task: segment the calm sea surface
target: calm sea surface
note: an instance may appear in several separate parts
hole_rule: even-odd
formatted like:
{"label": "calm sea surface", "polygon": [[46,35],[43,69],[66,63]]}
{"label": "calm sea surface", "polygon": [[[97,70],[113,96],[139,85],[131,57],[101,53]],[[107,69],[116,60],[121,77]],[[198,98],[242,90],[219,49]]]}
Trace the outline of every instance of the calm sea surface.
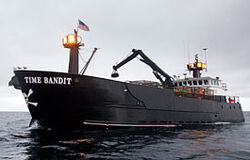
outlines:
{"label": "calm sea surface", "polygon": [[233,124],[185,128],[180,127],[174,128],[145,128],[136,129],[98,130],[60,130],[43,129],[36,125],[28,127],[31,118],[28,112],[0,112],[0,159],[30,159],[34,160],[41,159],[41,160],[48,159],[131,159],[135,160],[146,159],[152,159],[156,160],[167,159],[184,159],[211,160],[215,159],[234,160],[241,159],[250,160],[250,112],[245,112],[246,122],[241,124]]}

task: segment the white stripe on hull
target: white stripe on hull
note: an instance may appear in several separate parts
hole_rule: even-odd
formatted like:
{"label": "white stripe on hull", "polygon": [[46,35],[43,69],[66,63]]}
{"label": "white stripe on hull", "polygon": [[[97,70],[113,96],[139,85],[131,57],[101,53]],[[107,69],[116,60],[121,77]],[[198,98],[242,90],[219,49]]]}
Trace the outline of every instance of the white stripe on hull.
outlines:
{"label": "white stripe on hull", "polygon": [[103,123],[89,122],[85,122],[84,120],[83,124],[86,125],[100,126],[113,127],[175,127],[178,125],[146,125],[130,124],[113,124]]}

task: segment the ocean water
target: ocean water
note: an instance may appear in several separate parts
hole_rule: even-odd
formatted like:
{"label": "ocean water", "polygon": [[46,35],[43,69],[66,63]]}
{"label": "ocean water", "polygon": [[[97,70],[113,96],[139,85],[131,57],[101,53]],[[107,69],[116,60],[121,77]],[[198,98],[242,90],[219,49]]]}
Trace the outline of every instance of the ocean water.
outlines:
{"label": "ocean water", "polygon": [[188,128],[179,127],[171,128],[130,128],[126,129],[80,130],[55,130],[42,128],[36,125],[28,128],[31,117],[27,112],[0,112],[0,159],[16,159],[20,160],[25,159],[29,160],[60,159],[121,159],[138,160],[142,159],[163,160],[169,159],[178,160],[186,159],[205,160],[212,160],[216,159],[229,160],[250,160],[250,112],[244,112],[246,123],[203,126]]}

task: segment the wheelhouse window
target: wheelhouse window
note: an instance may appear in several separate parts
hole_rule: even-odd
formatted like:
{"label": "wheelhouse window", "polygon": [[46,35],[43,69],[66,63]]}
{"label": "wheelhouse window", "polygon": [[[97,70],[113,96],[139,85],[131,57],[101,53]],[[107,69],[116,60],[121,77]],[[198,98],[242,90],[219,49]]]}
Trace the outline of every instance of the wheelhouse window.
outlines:
{"label": "wheelhouse window", "polygon": [[215,81],[217,86],[219,86],[219,82],[217,81]]}
{"label": "wheelhouse window", "polygon": [[213,80],[210,80],[210,84],[213,85],[214,85]]}
{"label": "wheelhouse window", "polygon": [[187,86],[187,82],[185,80],[183,83],[184,86]]}
{"label": "wheelhouse window", "polygon": [[177,86],[177,83],[176,83],[173,85]]}
{"label": "wheelhouse window", "polygon": [[191,86],[192,85],[192,81],[188,81],[188,85]]}
{"label": "wheelhouse window", "polygon": [[182,86],[182,82],[179,82],[179,86]]}
{"label": "wheelhouse window", "polygon": [[197,81],[193,81],[193,84],[196,85],[197,85]]}
{"label": "wheelhouse window", "polygon": [[198,83],[200,85],[202,85],[202,80],[199,80]]}
{"label": "wheelhouse window", "polygon": [[209,85],[208,80],[204,80],[204,85]]}

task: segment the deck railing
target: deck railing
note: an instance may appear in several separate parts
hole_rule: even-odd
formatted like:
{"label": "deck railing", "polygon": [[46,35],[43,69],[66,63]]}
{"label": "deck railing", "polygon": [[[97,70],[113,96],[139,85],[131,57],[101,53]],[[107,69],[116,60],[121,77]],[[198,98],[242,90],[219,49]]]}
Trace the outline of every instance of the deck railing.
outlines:
{"label": "deck railing", "polygon": [[177,97],[182,98],[180,97],[185,97],[201,99],[215,100],[216,101],[230,103],[240,103],[239,98],[239,96],[220,96],[214,95],[214,94],[213,90],[209,89],[200,88],[186,87],[177,87],[179,88],[174,88],[174,92]]}

